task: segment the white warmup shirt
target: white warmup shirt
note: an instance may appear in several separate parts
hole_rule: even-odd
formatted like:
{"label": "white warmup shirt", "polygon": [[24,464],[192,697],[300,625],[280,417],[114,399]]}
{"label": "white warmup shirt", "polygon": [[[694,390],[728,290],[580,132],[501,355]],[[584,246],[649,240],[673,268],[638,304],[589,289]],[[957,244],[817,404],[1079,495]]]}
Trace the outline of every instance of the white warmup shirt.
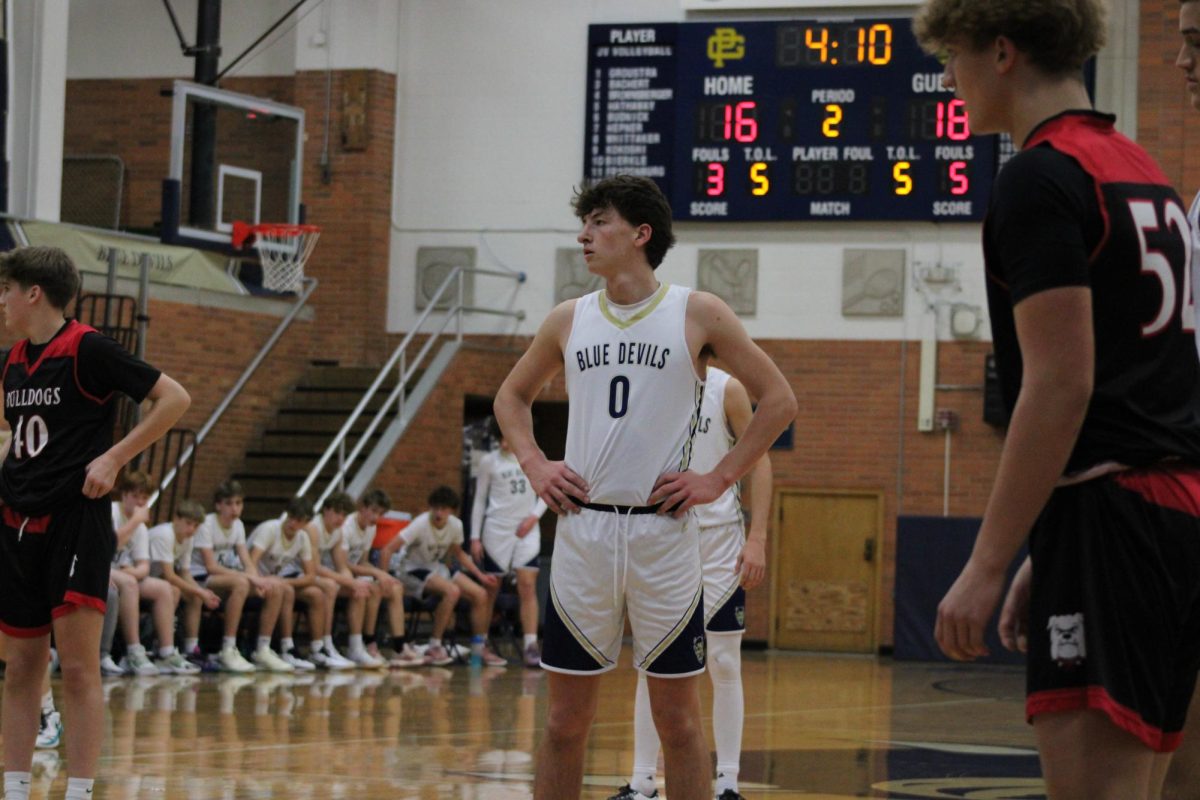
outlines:
{"label": "white warmup shirt", "polygon": [[217,513],[213,512],[208,514],[196,533],[192,561],[192,575],[203,575],[208,573],[200,551],[206,548],[212,550],[218,564],[229,569],[243,571],[244,567],[235,547],[246,544],[245,528],[241,519],[236,519],[229,528],[223,528],[220,524]]}
{"label": "white warmup shirt", "polygon": [[434,565],[444,562],[452,546],[456,544],[461,547],[464,541],[464,534],[461,520],[452,513],[441,530],[433,526],[429,512],[425,512],[417,517],[399,533],[407,545],[401,566],[404,571],[423,569],[428,570]]}
{"label": "white warmup shirt", "polygon": [[[148,530],[145,524],[139,524],[132,534],[126,541],[125,546],[114,553],[112,565],[119,567],[134,567],[138,561],[149,560]],[[112,502],[112,515],[114,531],[128,522],[121,510],[121,504],[117,502]]]}
{"label": "white warmup shirt", "polygon": [[194,546],[194,536],[189,536],[181,542],[177,540],[172,522],[166,522],[151,528],[148,533],[150,561],[155,562],[172,563],[174,572],[181,575],[188,569],[191,562]]}
{"label": "white warmup shirt", "polygon": [[304,562],[313,560],[311,539],[303,528],[297,530],[294,536],[289,540],[283,530],[284,520],[275,519],[263,522],[254,529],[250,541],[250,548],[263,551],[258,561],[260,572],[267,575],[289,578],[298,577],[304,573]]}

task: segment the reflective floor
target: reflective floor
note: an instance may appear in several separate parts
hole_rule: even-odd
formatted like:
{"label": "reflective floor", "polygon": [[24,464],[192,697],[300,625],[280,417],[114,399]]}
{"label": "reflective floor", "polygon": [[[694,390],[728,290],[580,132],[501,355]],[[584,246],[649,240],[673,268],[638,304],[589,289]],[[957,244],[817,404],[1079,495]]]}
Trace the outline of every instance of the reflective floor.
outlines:
{"label": "reflective floor", "polygon": [[[504,800],[531,796],[532,754],[545,711],[545,673],[513,666],[506,669],[429,668],[381,673],[320,674],[305,677],[204,675],[199,677],[121,678],[106,681],[110,725],[97,783],[96,798],[222,800],[229,798],[469,799]],[[1022,717],[1023,677],[1017,669],[899,663],[871,658],[747,653],[744,660],[746,715],[741,781],[746,798],[977,798],[1019,800],[1044,797],[1031,732]],[[627,650],[622,668],[605,677],[602,702],[587,759],[584,798],[606,798],[627,779],[632,757],[632,701],[634,681]],[[63,796],[67,772],[61,752],[40,751],[36,759],[34,797]]]}

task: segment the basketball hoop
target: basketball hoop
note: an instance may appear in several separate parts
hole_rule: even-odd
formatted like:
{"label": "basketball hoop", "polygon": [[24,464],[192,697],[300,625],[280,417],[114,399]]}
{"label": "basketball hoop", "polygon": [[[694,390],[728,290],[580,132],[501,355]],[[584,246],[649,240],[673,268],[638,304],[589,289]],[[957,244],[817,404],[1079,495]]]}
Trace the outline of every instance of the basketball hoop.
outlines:
{"label": "basketball hoop", "polygon": [[232,245],[241,250],[247,238],[253,236],[253,245],[258,254],[262,268],[262,284],[265,289],[278,292],[298,292],[301,288],[305,265],[321,233],[319,226],[294,224],[266,223],[251,225],[239,222],[233,222]]}

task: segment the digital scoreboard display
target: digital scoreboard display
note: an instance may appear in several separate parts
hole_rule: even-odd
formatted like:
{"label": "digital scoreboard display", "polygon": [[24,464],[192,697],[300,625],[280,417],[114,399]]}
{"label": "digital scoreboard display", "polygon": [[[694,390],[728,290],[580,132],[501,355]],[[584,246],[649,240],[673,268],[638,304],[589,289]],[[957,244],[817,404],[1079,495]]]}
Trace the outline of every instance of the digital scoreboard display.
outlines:
{"label": "digital scoreboard display", "polygon": [[997,136],[973,136],[964,104],[941,87],[942,64],[919,50],[907,18],[590,25],[584,175],[592,180],[623,173],[652,177],[670,198],[676,219],[715,221],[835,220],[962,221],[982,219],[997,166]]}

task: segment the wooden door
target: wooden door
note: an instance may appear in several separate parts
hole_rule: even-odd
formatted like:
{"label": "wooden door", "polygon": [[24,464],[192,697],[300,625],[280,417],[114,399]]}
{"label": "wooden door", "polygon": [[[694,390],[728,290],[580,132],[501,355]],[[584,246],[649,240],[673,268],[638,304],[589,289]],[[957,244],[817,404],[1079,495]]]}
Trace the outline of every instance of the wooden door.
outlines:
{"label": "wooden door", "polygon": [[883,500],[881,494],[830,490],[780,489],[776,494],[777,513],[773,546],[775,557],[772,590],[772,646],[784,649],[871,653],[876,650],[876,624],[878,593],[878,572]]}

